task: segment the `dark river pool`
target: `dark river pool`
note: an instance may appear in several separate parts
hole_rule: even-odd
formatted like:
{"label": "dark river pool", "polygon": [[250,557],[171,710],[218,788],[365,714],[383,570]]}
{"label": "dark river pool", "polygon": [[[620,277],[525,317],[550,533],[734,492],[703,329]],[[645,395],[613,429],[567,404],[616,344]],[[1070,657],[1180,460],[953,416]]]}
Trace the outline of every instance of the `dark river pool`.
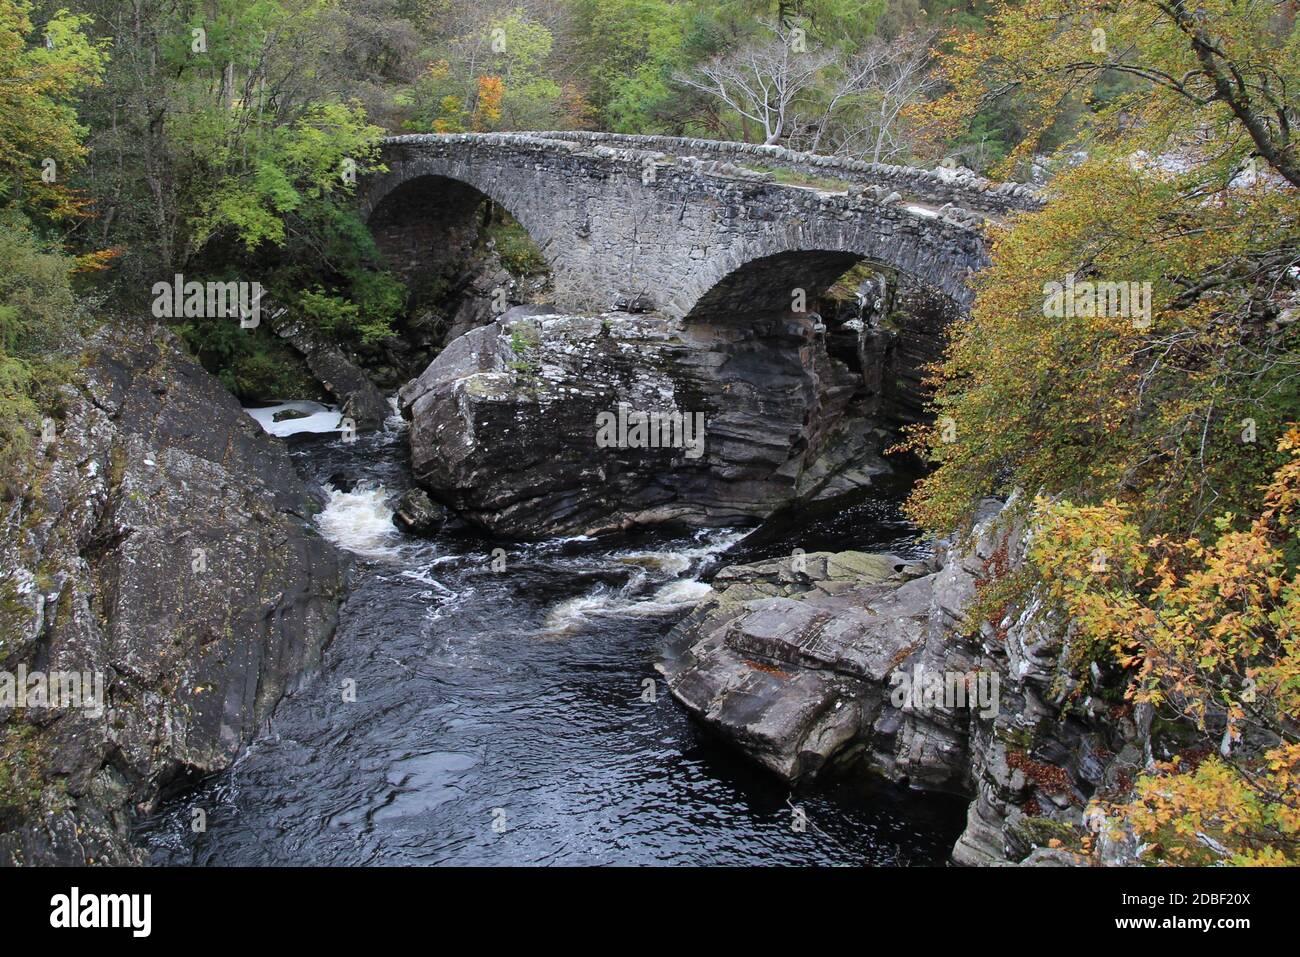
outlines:
{"label": "dark river pool", "polygon": [[[323,485],[357,483],[348,491],[334,490],[318,522],[323,534],[356,557],[354,583],[321,670],[279,706],[272,723],[230,770],[207,781],[141,824],[137,835],[157,864],[211,865],[608,865],[675,864],[931,865],[943,863],[965,820],[961,802],[880,785],[838,783],[791,790],[714,740],[674,703],[653,667],[666,634],[707,587],[704,580],[722,564],[826,548],[856,548],[916,555],[924,550],[899,511],[900,494],[885,488],[833,509],[777,519],[748,536],[732,528],[595,541],[576,539],[520,546],[459,534],[426,541],[401,534],[391,523],[393,502],[409,485],[403,428],[394,421],[388,431],[345,444],[330,437],[296,442],[292,454],[305,476]],[[191,828],[196,808],[206,814],[206,831]],[[793,808],[802,807],[809,825],[798,831]]]}

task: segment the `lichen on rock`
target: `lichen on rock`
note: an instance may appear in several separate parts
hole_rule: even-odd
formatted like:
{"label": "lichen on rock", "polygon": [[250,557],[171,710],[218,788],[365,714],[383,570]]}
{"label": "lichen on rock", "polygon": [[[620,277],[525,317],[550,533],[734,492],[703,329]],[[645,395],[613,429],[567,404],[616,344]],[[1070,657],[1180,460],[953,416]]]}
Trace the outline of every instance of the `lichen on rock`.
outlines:
{"label": "lichen on rock", "polygon": [[217,381],[184,355],[164,329],[145,325],[107,327],[90,342],[82,372],[64,391],[56,435],[31,463],[16,498],[6,503],[0,535],[0,589],[6,597],[0,667],[86,672],[104,676],[103,709],[12,709],[0,715],[0,749],[23,768],[9,778],[27,782],[22,802],[1,795],[0,863],[136,863],[127,832],[134,816],[205,775],[226,768],[270,716],[281,696],[316,664],[333,630],[342,584],[340,558],[308,521],[316,504],[279,444],[265,435]]}

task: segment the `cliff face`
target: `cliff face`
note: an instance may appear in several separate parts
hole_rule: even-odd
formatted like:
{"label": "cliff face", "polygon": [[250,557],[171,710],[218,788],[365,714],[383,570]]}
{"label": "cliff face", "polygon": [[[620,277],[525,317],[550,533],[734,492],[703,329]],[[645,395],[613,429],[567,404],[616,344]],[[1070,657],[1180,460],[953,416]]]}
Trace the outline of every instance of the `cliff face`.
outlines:
{"label": "cliff face", "polygon": [[9,776],[0,780],[0,863],[130,863],[138,857],[126,839],[130,819],[200,776],[227,768],[303,671],[316,665],[333,629],[342,582],[339,557],[309,523],[315,503],[280,446],[261,432],[216,380],[183,356],[165,330],[145,326],[103,331],[91,344],[90,359],[73,384],[63,389],[61,416],[0,518],[0,671],[78,672],[103,678],[103,708],[0,708],[0,742]]}
{"label": "cliff face", "polygon": [[791,782],[829,771],[874,773],[919,789],[954,792],[971,798],[967,826],[952,852],[955,863],[1071,863],[1077,860],[1064,849],[1095,832],[1103,861],[1127,862],[1133,852],[1084,810],[1093,796],[1115,788],[1145,764],[1146,736],[1141,719],[1108,709],[1084,694],[1076,707],[1066,708],[1062,631],[1032,609],[1019,619],[983,623],[973,635],[963,625],[979,585],[1014,570],[1023,559],[1022,536],[991,502],[977,526],[969,552],[944,554],[925,565],[911,565],[889,556],[854,553],[816,554],[725,569],[715,577],[714,590],[673,632],[660,667],[673,694],[689,711],[749,756]]}

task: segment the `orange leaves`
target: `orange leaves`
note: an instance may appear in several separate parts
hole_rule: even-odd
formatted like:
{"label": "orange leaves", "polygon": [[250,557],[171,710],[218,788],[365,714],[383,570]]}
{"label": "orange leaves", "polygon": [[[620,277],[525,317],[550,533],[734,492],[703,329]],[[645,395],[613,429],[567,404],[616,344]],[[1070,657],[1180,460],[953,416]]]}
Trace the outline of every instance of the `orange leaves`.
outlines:
{"label": "orange leaves", "polygon": [[1274,523],[1282,530],[1290,527],[1292,513],[1300,501],[1300,427],[1293,426],[1285,432],[1278,444],[1279,451],[1288,453],[1291,457],[1276,474],[1275,479],[1265,490],[1265,510],[1260,519]]}
{"label": "orange leaves", "polygon": [[74,261],[73,273],[91,273],[100,271],[106,268],[117,258],[122,254],[122,250],[119,246],[110,248],[92,251],[76,257]]}
{"label": "orange leaves", "polygon": [[1006,762],[1009,768],[1021,771],[1028,779],[1047,792],[1069,796],[1072,803],[1076,802],[1070,776],[1065,770],[1058,766],[1036,761],[1023,752],[1009,749],[1006,756]]}
{"label": "orange leaves", "polygon": [[[1247,751],[1222,759],[1170,762],[1139,782],[1136,799],[1119,810],[1143,835],[1156,838],[1166,858],[1182,863],[1295,861],[1300,833],[1300,795],[1296,788],[1300,749],[1293,739],[1300,716],[1300,577],[1279,548],[1276,504],[1243,530],[1231,530],[1232,515],[1220,521],[1222,532],[1213,544],[1155,536],[1142,541],[1127,509],[1112,501],[1092,508],[1040,501],[1031,560],[1041,571],[1045,586],[1094,646],[1108,648],[1114,661],[1130,672],[1128,698],[1171,706],[1197,729],[1235,745],[1281,737],[1285,742],[1260,756]],[[1300,488],[1300,437],[1292,426],[1278,447],[1290,457],[1276,472],[1265,493],[1267,502],[1293,501]]]}
{"label": "orange leaves", "polygon": [[477,83],[477,93],[474,124],[476,130],[487,129],[500,120],[505,87],[502,78],[498,76],[479,76]]}

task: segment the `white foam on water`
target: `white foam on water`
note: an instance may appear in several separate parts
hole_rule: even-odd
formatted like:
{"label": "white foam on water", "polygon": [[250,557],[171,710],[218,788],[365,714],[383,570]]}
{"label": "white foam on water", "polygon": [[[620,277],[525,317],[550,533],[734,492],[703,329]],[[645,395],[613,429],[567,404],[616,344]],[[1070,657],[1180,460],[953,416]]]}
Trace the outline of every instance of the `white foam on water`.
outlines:
{"label": "white foam on water", "polygon": [[720,553],[745,537],[748,530],[705,530],[697,534],[697,545],[661,550],[644,550],[630,549],[617,552],[612,556],[616,561],[640,565],[674,575],[681,575],[697,562]]}
{"label": "white foam on water", "polygon": [[[625,588],[618,590],[604,588],[557,604],[548,615],[540,633],[547,637],[560,637],[575,633],[604,617],[650,617],[687,611],[713,591],[710,586],[697,580],[696,576],[683,577],[699,567],[700,561],[719,553],[744,537],[747,532],[730,530],[722,533],[704,533],[696,540],[700,543],[690,547],[659,550],[630,550],[614,553],[611,557],[615,562],[637,566],[637,573]],[[650,593],[640,593],[643,583],[657,579],[659,583]]]}
{"label": "white foam on water", "polygon": [[396,393],[387,400],[391,413],[386,419],[384,425],[386,430],[394,432],[398,432],[405,431],[408,427],[409,423],[403,418]]}
{"label": "white foam on water", "polygon": [[593,618],[601,614],[608,614],[620,600],[613,594],[597,592],[560,602],[551,610],[542,626],[540,634],[546,637],[557,637],[572,634],[580,630]]}
{"label": "white foam on water", "polygon": [[[343,416],[338,408],[307,400],[284,401],[264,408],[245,408],[245,412],[251,416],[267,433],[281,438],[303,433],[325,434],[340,431]],[[300,417],[289,418],[276,422],[274,416],[285,411],[303,413]]]}
{"label": "white foam on water", "polygon": [[616,555],[615,560],[623,564],[638,566],[648,572],[657,572],[679,577],[690,569],[694,561],[692,557],[684,553],[668,552],[646,552],[644,553],[627,553]]}
{"label": "white foam on water", "polygon": [[351,491],[328,490],[328,501],[323,511],[316,516],[316,522],[323,536],[338,546],[361,556],[371,558],[397,558],[400,553],[401,534],[393,523],[392,493],[380,484],[362,482]]}
{"label": "white foam on water", "polygon": [[554,637],[572,634],[603,617],[651,617],[684,611],[691,608],[712,591],[710,585],[691,579],[682,579],[664,584],[648,596],[630,597],[614,591],[598,591],[562,602],[554,607],[548,615],[541,631],[542,636]]}
{"label": "white foam on water", "polygon": [[646,609],[645,614],[662,614],[661,609],[670,609],[675,611],[683,607],[692,607],[712,592],[711,586],[698,580],[690,579],[671,582],[663,586],[655,592],[650,601],[637,603],[631,611],[642,614],[641,609]]}
{"label": "white foam on water", "polygon": [[457,593],[433,577],[431,572],[437,561],[435,560],[423,566],[404,570],[401,572],[401,576],[431,587],[438,590],[444,596],[456,597]]}

